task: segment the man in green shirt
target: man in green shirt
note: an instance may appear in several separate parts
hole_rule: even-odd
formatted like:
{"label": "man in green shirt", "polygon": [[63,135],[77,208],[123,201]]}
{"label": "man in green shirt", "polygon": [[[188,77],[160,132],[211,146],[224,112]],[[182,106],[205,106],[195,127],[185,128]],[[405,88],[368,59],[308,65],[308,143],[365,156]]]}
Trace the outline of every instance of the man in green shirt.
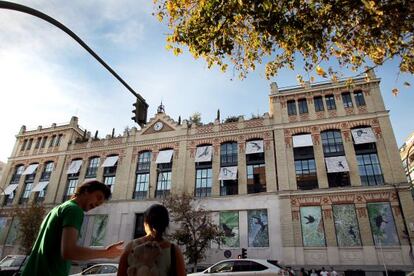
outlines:
{"label": "man in green shirt", "polygon": [[86,182],[79,186],[71,199],[56,207],[51,210],[42,222],[37,239],[33,247],[27,263],[21,276],[53,276],[68,275],[71,265],[71,261],[81,261],[102,258],[115,258],[120,256],[123,250],[122,246],[123,242],[118,242],[109,246],[104,249],[95,249],[83,247],[77,245],[78,236],[83,222],[84,213],[100,205],[111,196],[111,190],[104,184],[95,180]]}

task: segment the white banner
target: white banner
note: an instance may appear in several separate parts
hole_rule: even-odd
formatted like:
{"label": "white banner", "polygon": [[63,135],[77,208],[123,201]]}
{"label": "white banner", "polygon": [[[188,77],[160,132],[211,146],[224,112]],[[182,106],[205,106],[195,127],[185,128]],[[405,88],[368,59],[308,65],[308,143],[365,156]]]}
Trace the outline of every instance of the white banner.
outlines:
{"label": "white banner", "polygon": [[220,168],[219,180],[236,180],[237,178],[237,166],[233,166],[235,167],[224,167]]}
{"label": "white banner", "polygon": [[325,158],[325,162],[327,167],[327,172],[330,173],[341,172],[345,172],[349,171],[349,168],[345,156],[339,156],[335,157],[329,157]]}
{"label": "white banner", "polygon": [[33,192],[39,192],[43,191],[46,186],[48,185],[49,181],[42,181],[44,182],[40,182],[30,191]]}
{"label": "white banner", "polygon": [[70,165],[67,171],[67,174],[74,174],[78,173],[81,166],[83,162],[83,160],[73,160]]}
{"label": "white banner", "polygon": [[164,151],[160,151],[158,154],[156,161],[157,164],[164,163],[170,163],[171,161],[172,155],[173,157],[173,151],[175,150],[162,150]]}
{"label": "white banner", "polygon": [[197,147],[195,159],[195,162],[211,162],[212,156],[212,146],[203,146],[201,147]]}
{"label": "white banner", "polygon": [[371,128],[360,128],[356,129],[352,129],[351,131],[354,139],[355,144],[359,144],[370,143],[376,142],[376,138]]}
{"label": "white banner", "polygon": [[28,166],[22,174],[23,175],[29,175],[34,173],[38,166],[38,164],[32,164]]}
{"label": "white banner", "polygon": [[313,146],[313,144],[311,134],[304,134],[302,135],[295,135],[291,138],[293,138],[293,146],[294,148],[299,147],[304,147]]}
{"label": "white banner", "polygon": [[11,195],[13,192],[18,186],[18,184],[11,184],[4,189],[4,193],[2,194],[7,195]]}
{"label": "white banner", "polygon": [[103,163],[101,167],[111,167],[115,166],[116,162],[117,162],[119,157],[117,156],[109,156],[111,157],[107,157]]}
{"label": "white banner", "polygon": [[263,147],[263,140],[256,140],[252,141],[248,141],[246,144],[246,152],[244,153],[249,154],[260,153],[264,152]]}

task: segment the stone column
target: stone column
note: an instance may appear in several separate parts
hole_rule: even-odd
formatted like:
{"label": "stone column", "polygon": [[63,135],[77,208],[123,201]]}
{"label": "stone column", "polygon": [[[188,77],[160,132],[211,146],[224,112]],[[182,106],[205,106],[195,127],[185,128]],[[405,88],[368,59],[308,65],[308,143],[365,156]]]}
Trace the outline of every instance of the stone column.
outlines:
{"label": "stone column", "polygon": [[283,129],[274,130],[274,144],[276,155],[276,163],[278,182],[278,187],[280,191],[286,190],[290,189],[289,183],[289,179],[288,168],[289,165],[287,161],[287,147],[286,142],[289,142],[291,146],[290,140],[285,142],[285,137]]}
{"label": "stone column", "polygon": [[127,194],[128,188],[134,185],[135,177],[130,177],[130,171],[136,171],[132,168],[137,168],[131,165],[135,163],[135,160],[132,160],[133,152],[133,148],[129,147],[124,150],[123,156],[119,156],[115,181],[112,199],[116,200],[125,199],[131,199],[133,194]]}
{"label": "stone column", "polygon": [[220,144],[216,140],[213,145],[213,149],[212,166],[212,190],[211,195],[214,196],[220,196],[220,182],[219,178],[220,166]]}
{"label": "stone column", "polygon": [[244,139],[239,139],[238,146],[238,194],[240,195],[247,194],[247,173],[246,160],[245,147],[245,143]]}
{"label": "stone column", "polygon": [[361,186],[361,180],[360,178],[358,164],[355,152],[353,141],[351,135],[351,133],[349,129],[344,129],[346,130],[342,130],[342,135],[344,150],[349,169],[350,182],[351,186]]}
{"label": "stone column", "polygon": [[323,149],[320,137],[319,130],[316,134],[316,132],[312,134],[312,136],[314,147],[313,146],[314,151],[314,155],[316,167],[318,184],[319,188],[323,189],[324,188],[329,188],[324,156]]}

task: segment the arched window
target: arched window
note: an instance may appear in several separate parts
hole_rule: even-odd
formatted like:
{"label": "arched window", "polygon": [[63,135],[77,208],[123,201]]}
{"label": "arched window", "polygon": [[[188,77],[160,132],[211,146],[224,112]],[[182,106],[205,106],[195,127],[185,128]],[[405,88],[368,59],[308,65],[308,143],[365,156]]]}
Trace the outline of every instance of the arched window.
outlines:
{"label": "arched window", "polygon": [[78,184],[79,176],[79,172],[82,165],[83,161],[82,159],[76,159],[72,160],[68,169],[66,173],[68,178],[67,181],[67,186],[65,194],[63,199],[64,201],[70,199],[71,197],[75,192],[76,188]]}
{"label": "arched window", "polygon": [[314,155],[313,144],[311,134],[303,133],[305,134],[298,134],[293,136],[293,147],[295,167],[296,178],[297,184],[298,189],[302,190],[306,190],[318,188],[317,176],[316,169],[316,165]]}
{"label": "arched window", "polygon": [[257,139],[255,140],[251,140],[246,142],[246,158],[247,180],[247,189],[248,193],[257,193],[266,191],[266,172],[265,168],[264,147],[262,139]]}
{"label": "arched window", "polygon": [[174,149],[164,149],[159,152],[156,160],[157,166],[157,183],[156,190],[155,194],[156,198],[164,198],[170,194],[172,177],[172,169],[173,157]]}
{"label": "arched window", "polygon": [[19,202],[20,204],[28,202],[30,196],[37,170],[39,164],[38,163],[35,163],[31,164],[24,170],[23,175],[25,175],[24,187],[23,194],[22,192]]}
{"label": "arched window", "polygon": [[100,157],[98,156],[94,156],[89,159],[88,166],[86,172],[85,178],[96,178],[97,172],[99,165],[100,161]]}
{"label": "arched window", "polygon": [[238,189],[237,166],[238,156],[237,151],[237,142],[228,142],[221,144],[220,159],[220,169],[219,180],[221,181],[221,185],[220,194],[223,195],[234,195],[238,194]]}
{"label": "arched window", "polygon": [[112,193],[114,188],[116,178],[116,174],[118,161],[118,155],[111,155],[107,157],[106,158],[104,162],[103,161],[102,167],[104,167],[103,178],[104,185],[105,183],[111,190]]}
{"label": "arched window", "polygon": [[206,197],[211,195],[212,179],[212,153],[213,149],[212,145],[205,144],[207,145],[199,145],[196,150],[195,157],[195,169],[196,173],[195,178],[195,193],[194,193],[196,197]]}

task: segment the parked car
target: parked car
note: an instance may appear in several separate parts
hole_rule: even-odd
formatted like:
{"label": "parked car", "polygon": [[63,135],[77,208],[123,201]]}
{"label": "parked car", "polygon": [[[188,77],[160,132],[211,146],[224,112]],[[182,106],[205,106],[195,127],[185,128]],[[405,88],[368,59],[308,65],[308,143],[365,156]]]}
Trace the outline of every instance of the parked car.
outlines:
{"label": "parked car", "polygon": [[114,276],[117,274],[118,268],[118,264],[112,263],[104,263],[100,264],[97,264],[92,266],[77,274],[73,274],[70,276],[76,276],[87,275],[94,276],[92,275],[107,276]]}
{"label": "parked car", "polygon": [[[9,276],[13,275],[17,272],[19,272],[19,269],[23,268],[24,264],[28,260],[27,256],[23,255],[7,255],[7,256],[3,258],[0,262],[0,275],[3,276]],[[18,274],[16,274],[16,275],[20,275]]]}
{"label": "parked car", "polygon": [[202,272],[189,274],[187,275],[196,276],[204,276],[207,274],[217,274],[221,276],[234,275],[246,276],[255,275],[265,276],[276,275],[287,275],[286,271],[275,261],[258,259],[228,259],[219,262],[211,266]]}

